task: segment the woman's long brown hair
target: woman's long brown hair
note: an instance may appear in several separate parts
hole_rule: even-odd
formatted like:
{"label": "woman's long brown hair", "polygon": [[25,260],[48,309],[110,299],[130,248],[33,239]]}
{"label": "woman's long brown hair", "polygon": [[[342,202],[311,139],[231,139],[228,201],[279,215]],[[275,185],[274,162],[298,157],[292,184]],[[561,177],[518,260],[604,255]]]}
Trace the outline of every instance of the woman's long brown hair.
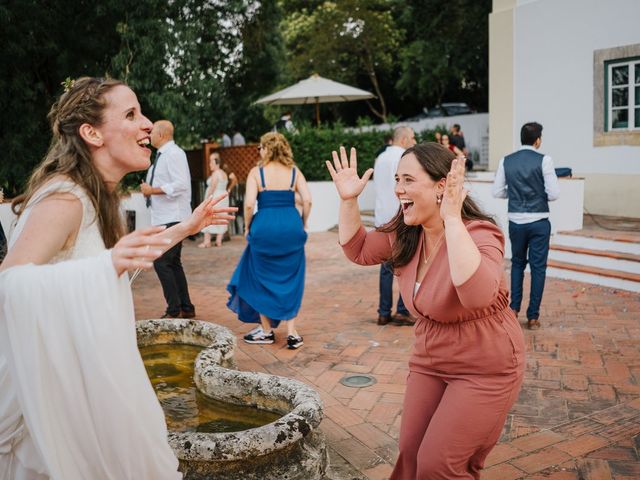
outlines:
{"label": "woman's long brown hair", "polygon": [[[406,265],[411,261],[418,247],[423,230],[421,225],[405,225],[401,207],[391,221],[377,229],[382,232],[395,232],[396,236],[392,251],[392,256],[390,260],[394,268]],[[452,161],[456,158],[455,154],[445,147],[435,142],[428,142],[415,145],[404,152],[402,157],[410,154],[414,154],[421,166],[433,181],[437,182],[446,177],[451,168]],[[463,220],[484,220],[495,224],[495,220],[483,212],[468,195],[463,202],[461,214]]]}
{"label": "woman's long brown hair", "polygon": [[106,247],[111,248],[123,234],[124,230],[119,206],[120,200],[117,189],[109,189],[93,162],[89,149],[79,133],[80,126],[85,123],[99,127],[103,120],[102,116],[107,103],[104,95],[113,88],[124,84],[118,80],[84,77],[75,81],[72,87],[64,93],[52,107],[48,115],[53,134],[49,149],[43,160],[34,170],[28,182],[25,192],[13,200],[12,207],[15,214],[21,215],[33,196],[43,185],[56,176],[66,177],[83,188],[94,207],[100,232]]}

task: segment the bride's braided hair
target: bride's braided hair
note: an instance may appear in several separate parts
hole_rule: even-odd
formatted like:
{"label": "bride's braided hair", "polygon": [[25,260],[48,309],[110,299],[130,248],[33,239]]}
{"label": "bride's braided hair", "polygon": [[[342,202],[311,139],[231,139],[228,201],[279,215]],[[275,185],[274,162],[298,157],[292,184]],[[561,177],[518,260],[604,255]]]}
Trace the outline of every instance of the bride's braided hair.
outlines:
{"label": "bride's braided hair", "polygon": [[119,195],[117,189],[109,188],[94,165],[89,148],[79,134],[79,128],[84,123],[99,127],[103,120],[102,116],[107,103],[104,95],[113,88],[124,84],[118,80],[87,77],[83,77],[67,84],[67,89],[53,105],[48,115],[53,135],[49,149],[42,162],[34,170],[29,180],[25,193],[13,200],[12,207],[15,214],[20,215],[35,192],[52,178],[59,176],[67,177],[85,190],[95,209],[98,225],[106,247],[112,248],[124,232],[119,206]]}

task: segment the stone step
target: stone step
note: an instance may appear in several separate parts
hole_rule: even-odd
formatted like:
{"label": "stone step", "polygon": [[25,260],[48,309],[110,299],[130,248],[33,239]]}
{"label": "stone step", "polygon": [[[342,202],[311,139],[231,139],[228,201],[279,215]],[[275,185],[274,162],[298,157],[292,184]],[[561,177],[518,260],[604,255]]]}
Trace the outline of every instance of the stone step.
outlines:
{"label": "stone step", "polygon": [[584,248],[572,246],[559,245],[555,244],[550,245],[549,258],[551,260],[617,271],[640,275],[640,255],[636,255],[629,253],[614,251]]}
{"label": "stone step", "polygon": [[547,264],[547,275],[551,277],[573,280],[620,289],[636,292],[640,292],[640,274],[592,266],[566,262],[550,259]]}
{"label": "stone step", "polygon": [[559,232],[552,237],[552,244],[557,245],[587,249],[625,253],[636,255],[640,255],[640,242],[634,241],[630,239],[622,238],[613,239],[609,238],[598,238],[591,236],[585,236],[569,232]]}

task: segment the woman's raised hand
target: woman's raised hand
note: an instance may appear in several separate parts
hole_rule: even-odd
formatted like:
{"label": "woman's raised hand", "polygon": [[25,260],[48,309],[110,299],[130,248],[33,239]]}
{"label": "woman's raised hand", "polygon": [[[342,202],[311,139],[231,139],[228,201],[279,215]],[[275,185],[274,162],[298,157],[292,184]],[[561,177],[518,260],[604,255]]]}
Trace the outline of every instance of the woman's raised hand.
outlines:
{"label": "woman's raised hand", "polygon": [[215,208],[215,205],[229,195],[226,192],[216,197],[209,197],[202,202],[193,212],[191,216],[183,222],[183,226],[187,229],[187,235],[193,235],[199,232],[204,228],[211,225],[226,225],[231,220],[236,219],[234,214],[237,210],[237,207],[225,207]]}
{"label": "woman's raised hand", "polygon": [[346,149],[341,145],[339,155],[337,151],[332,151],[333,165],[330,161],[326,161],[327,167],[341,199],[346,200],[357,198],[361,194],[367,183],[373,173],[372,167],[366,171],[361,178],[357,174],[357,158],[356,149],[352,147],[350,153],[350,159],[347,159]]}
{"label": "woman's raised hand", "polygon": [[127,270],[142,269],[152,268],[154,259],[158,259],[171,243],[170,239],[165,238],[159,234],[165,230],[166,226],[156,226],[149,228],[138,230],[124,236],[116,243],[111,252],[112,262],[116,271],[119,276]]}
{"label": "woman's raised hand", "polygon": [[452,218],[461,218],[462,205],[469,191],[464,188],[465,162],[465,157],[458,157],[452,161],[450,172],[447,174],[447,178],[442,200],[440,207],[440,215],[443,221]]}

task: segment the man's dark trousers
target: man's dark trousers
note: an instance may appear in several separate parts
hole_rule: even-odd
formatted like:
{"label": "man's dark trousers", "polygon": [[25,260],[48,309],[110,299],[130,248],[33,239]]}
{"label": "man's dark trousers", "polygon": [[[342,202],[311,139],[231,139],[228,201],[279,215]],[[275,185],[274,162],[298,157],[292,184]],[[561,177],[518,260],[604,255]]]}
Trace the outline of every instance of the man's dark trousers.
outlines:
{"label": "man's dark trousers", "polygon": [[524,271],[528,261],[531,271],[531,284],[529,304],[526,314],[528,320],[538,319],[545,281],[551,227],[548,219],[542,219],[531,223],[519,224],[509,221],[509,235],[511,243],[512,256],[511,261],[511,308],[517,311],[520,310],[522,300]]}
{"label": "man's dark trousers", "polygon": [[[181,312],[185,312],[190,313],[195,311],[195,307],[190,300],[187,281],[184,272],[181,261],[182,242],[179,242],[154,261],[154,268],[160,281],[167,304],[166,314],[172,317],[179,317]],[[166,224],[168,229],[178,222]]]}
{"label": "man's dark trousers", "polygon": [[[391,262],[381,263],[379,285],[380,296],[378,312],[379,315],[390,316],[393,306],[393,281],[394,277]],[[399,295],[397,306],[397,313],[408,315],[410,315],[404,304],[401,296]]]}

